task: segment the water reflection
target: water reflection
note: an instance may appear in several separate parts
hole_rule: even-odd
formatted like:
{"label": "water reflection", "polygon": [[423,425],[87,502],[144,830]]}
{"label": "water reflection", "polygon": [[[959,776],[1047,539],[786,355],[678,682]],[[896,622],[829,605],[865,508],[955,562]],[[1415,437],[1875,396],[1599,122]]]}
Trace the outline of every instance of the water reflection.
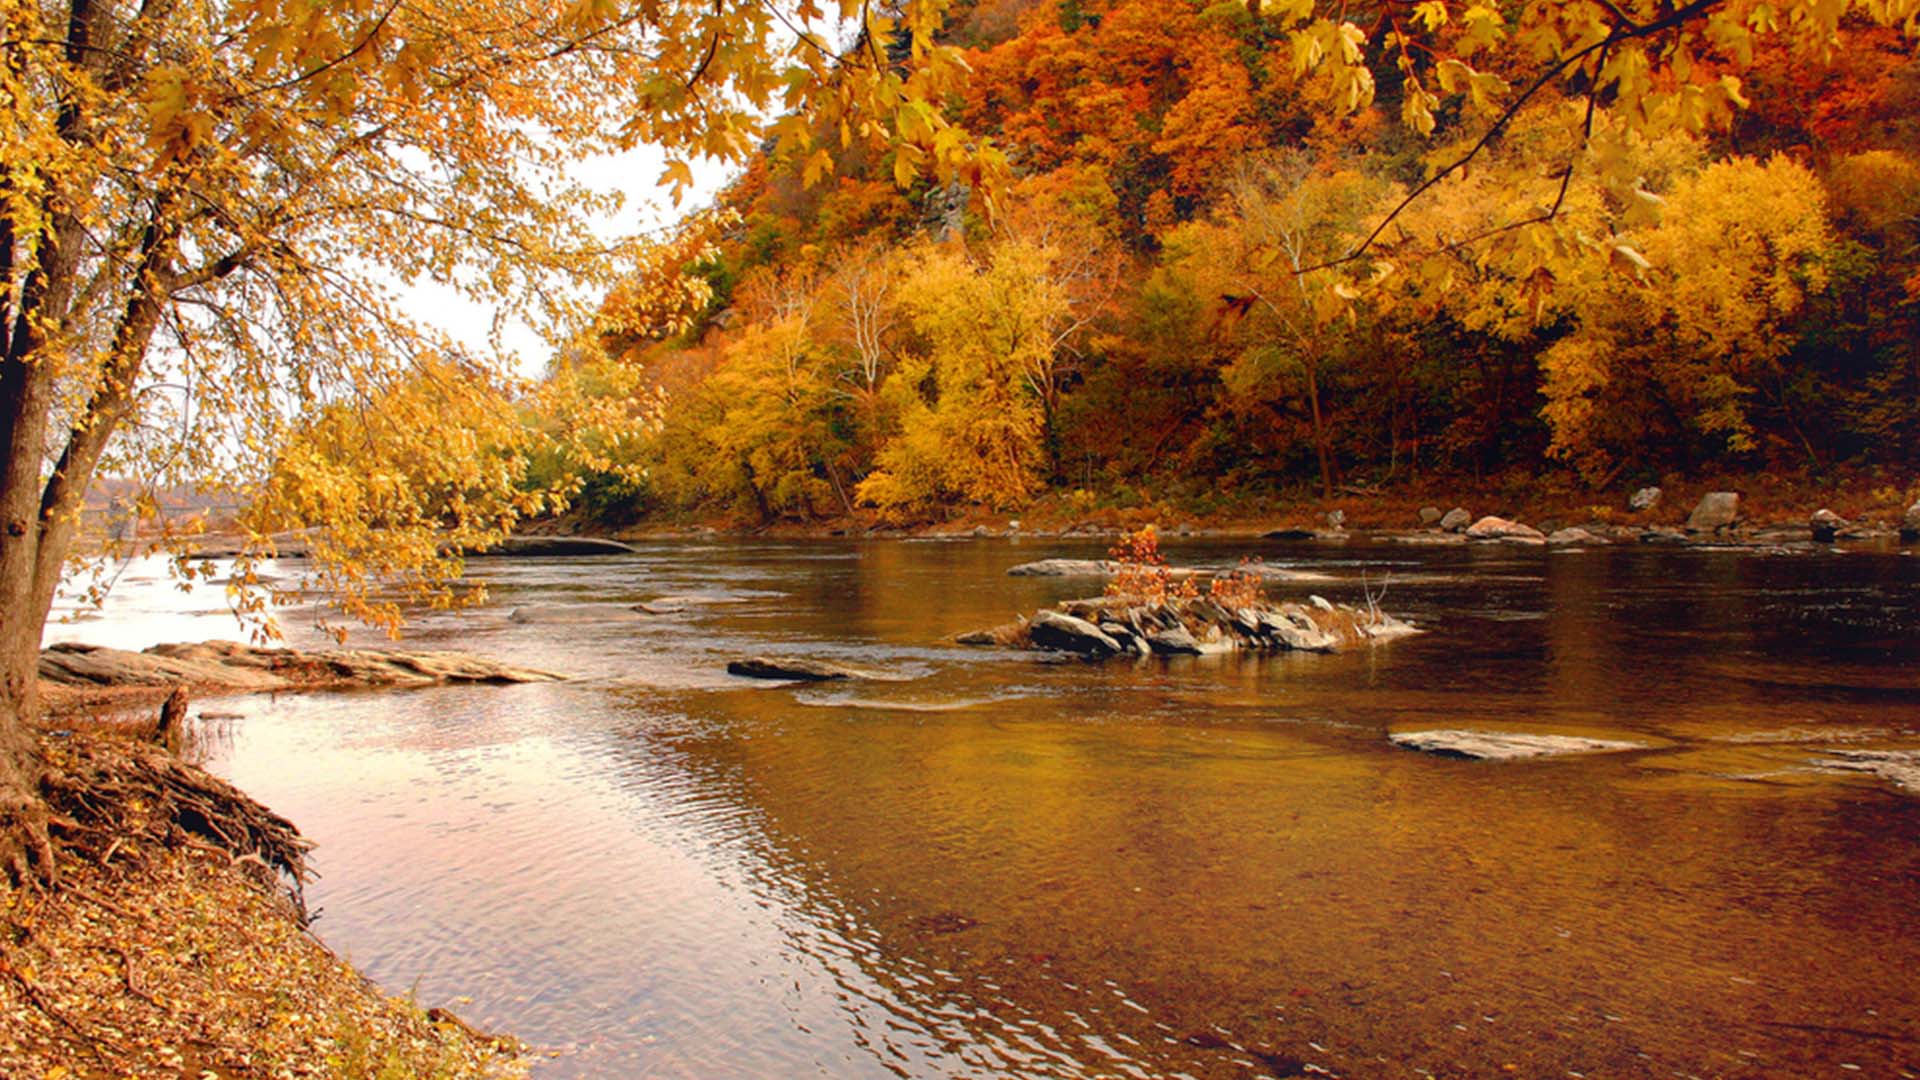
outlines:
{"label": "water reflection", "polygon": [[[943,638],[1075,592],[1073,583],[1004,577],[1007,564],[1071,550],[997,543],[661,546],[635,558],[491,566],[498,606],[474,620],[429,619],[417,637],[581,675],[565,685],[246,700],[218,765],[319,839],[321,933],[388,985],[436,1002],[470,997],[469,1013],[555,1049],[548,1076],[907,1075],[1779,1076],[1856,1065],[1867,1075],[1899,1076],[1920,1061],[1920,804],[1881,780],[1809,768],[1824,746],[1920,746],[1920,595],[1910,557],[1768,558],[1715,553],[1270,548],[1268,560],[1308,563],[1336,579],[1296,589],[1357,600],[1365,583],[1435,632],[1366,655],[1198,659],[1093,668],[944,646]],[[1496,765],[1436,759],[1392,748],[1387,732],[1436,726],[1544,730],[1634,739],[1644,752]],[[917,674],[912,682],[796,689],[748,684],[723,675],[727,657],[769,651],[821,653]],[[736,599],[647,616],[631,604],[706,590]],[[1175,557],[1230,564],[1242,549],[1198,546]]]}

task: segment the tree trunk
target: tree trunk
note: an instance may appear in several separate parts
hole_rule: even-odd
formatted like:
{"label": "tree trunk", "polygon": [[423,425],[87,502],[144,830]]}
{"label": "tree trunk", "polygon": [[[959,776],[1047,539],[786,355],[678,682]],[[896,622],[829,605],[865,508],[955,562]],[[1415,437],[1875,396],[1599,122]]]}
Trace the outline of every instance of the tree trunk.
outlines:
{"label": "tree trunk", "polygon": [[1306,361],[1304,365],[1313,428],[1314,440],[1321,478],[1323,498],[1330,499],[1335,491],[1328,444],[1318,390],[1315,365],[1312,361]]}

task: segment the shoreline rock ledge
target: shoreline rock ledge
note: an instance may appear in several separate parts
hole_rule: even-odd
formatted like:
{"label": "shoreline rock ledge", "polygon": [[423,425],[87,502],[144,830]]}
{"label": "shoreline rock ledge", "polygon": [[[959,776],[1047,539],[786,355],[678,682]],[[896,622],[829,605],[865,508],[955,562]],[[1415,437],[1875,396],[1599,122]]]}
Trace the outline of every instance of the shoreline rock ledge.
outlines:
{"label": "shoreline rock ledge", "polygon": [[54,644],[42,651],[38,671],[42,683],[77,690],[162,687],[182,683],[205,690],[258,691],[337,688],[357,686],[414,687],[448,683],[506,684],[559,681],[563,676],[544,671],[515,667],[460,652],[434,651],[260,648],[227,641],[157,645],[139,652],[75,643]]}

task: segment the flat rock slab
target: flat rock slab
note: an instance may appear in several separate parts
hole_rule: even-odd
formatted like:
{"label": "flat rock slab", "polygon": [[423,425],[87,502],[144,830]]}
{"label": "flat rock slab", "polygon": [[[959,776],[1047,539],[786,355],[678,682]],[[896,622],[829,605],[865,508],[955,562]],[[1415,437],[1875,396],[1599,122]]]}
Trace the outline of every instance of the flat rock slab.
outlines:
{"label": "flat rock slab", "polygon": [[[1106,578],[1114,576],[1120,570],[1120,564],[1113,560],[1101,560],[1052,558],[1015,565],[1006,572],[1010,576],[1088,578]],[[1169,576],[1176,580],[1194,576],[1201,571],[1185,567],[1166,567]]]}
{"label": "flat rock slab", "polygon": [[468,551],[467,555],[514,557],[568,557],[631,554],[637,550],[632,546],[621,542],[599,538],[555,536],[507,537],[497,545],[484,550]]}
{"label": "flat rock slab", "polygon": [[727,669],[729,674],[743,677],[770,680],[814,682],[849,679],[898,681],[900,677],[884,671],[815,658],[789,657],[753,657],[728,662]]}
{"label": "flat rock slab", "polygon": [[420,686],[444,683],[521,683],[559,680],[557,674],[510,666],[458,652],[385,650],[301,650],[252,647],[233,642],[158,645],[140,653],[74,643],[55,644],[42,652],[39,668],[41,680],[55,685],[79,688],[161,686],[182,683],[203,687],[253,691],[350,686]]}
{"label": "flat rock slab", "polygon": [[1388,738],[1398,746],[1439,756],[1475,760],[1510,760],[1539,757],[1610,752],[1644,749],[1644,744],[1629,741],[1596,739],[1572,736],[1451,729],[1391,733]]}
{"label": "flat rock slab", "polygon": [[1867,773],[1891,782],[1909,793],[1920,794],[1920,750],[1860,750],[1842,749],[1826,751],[1827,757],[1814,760],[1813,764],[1822,770]]}

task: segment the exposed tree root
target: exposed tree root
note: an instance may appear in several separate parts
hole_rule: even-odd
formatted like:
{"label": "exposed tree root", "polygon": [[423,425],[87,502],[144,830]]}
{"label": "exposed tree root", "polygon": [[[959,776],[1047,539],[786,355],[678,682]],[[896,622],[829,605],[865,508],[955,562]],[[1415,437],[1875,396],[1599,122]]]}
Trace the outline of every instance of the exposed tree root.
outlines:
{"label": "exposed tree root", "polygon": [[40,783],[49,813],[49,836],[56,851],[95,865],[107,865],[116,854],[134,857],[142,845],[205,847],[217,852],[267,886],[282,885],[300,920],[305,921],[304,886],[310,875],[305,857],[313,845],[288,821],[222,780],[169,754],[165,749],[123,740],[76,734],[60,738],[49,737],[45,743],[46,771]]}

